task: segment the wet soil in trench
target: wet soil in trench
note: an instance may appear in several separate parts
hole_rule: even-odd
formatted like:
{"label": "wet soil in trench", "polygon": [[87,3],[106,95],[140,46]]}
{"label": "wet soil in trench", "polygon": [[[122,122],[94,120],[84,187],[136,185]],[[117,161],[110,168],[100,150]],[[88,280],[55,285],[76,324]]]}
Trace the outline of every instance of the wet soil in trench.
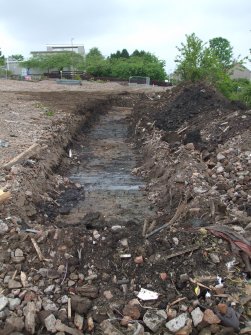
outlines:
{"label": "wet soil in trench", "polygon": [[69,204],[66,204],[60,211],[68,214],[66,220],[61,216],[57,218],[63,226],[63,220],[67,224],[76,224],[84,218],[97,218],[98,217],[115,224],[124,223],[131,220],[136,223],[142,223],[145,217],[153,215],[153,211],[150,208],[150,204],[142,191],[144,187],[143,180],[138,177],[132,175],[132,170],[136,167],[139,158],[138,153],[128,139],[128,119],[132,111],[131,108],[113,106],[108,113],[101,115],[99,121],[88,130],[87,129],[80,135],[78,139],[69,150],[69,155],[72,162],[67,175],[71,181],[84,189],[85,195],[69,213]]}

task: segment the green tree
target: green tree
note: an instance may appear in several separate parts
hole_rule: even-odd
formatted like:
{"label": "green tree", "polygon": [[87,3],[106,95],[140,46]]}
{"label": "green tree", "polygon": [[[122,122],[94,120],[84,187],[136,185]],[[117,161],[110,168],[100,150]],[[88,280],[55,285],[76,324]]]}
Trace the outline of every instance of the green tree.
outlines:
{"label": "green tree", "polygon": [[5,59],[4,55],[2,55],[1,49],[0,51],[0,66],[3,66],[5,63]]}
{"label": "green tree", "polygon": [[94,61],[100,60],[104,60],[105,57],[103,56],[101,52],[97,47],[94,47],[90,49],[86,56],[86,61],[90,61],[91,59],[91,61],[96,60]]}
{"label": "green tree", "polygon": [[15,55],[11,55],[9,58],[14,61],[24,61],[24,56],[20,54],[13,54]]}
{"label": "green tree", "polygon": [[116,53],[112,53],[109,58],[111,59],[124,58],[129,58],[130,56],[127,50],[128,49],[124,49],[121,51],[118,50]]}
{"label": "green tree", "polygon": [[221,37],[217,37],[210,40],[209,41],[209,46],[211,49],[215,54],[218,59],[223,66],[224,68],[228,69],[232,66],[234,62],[233,55],[233,49],[230,43],[227,39]]}
{"label": "green tree", "polygon": [[202,77],[201,65],[202,65],[205,43],[201,40],[194,34],[194,33],[190,35],[186,35],[186,43],[181,43],[181,47],[177,47],[179,54],[174,61],[178,64],[176,72],[181,78],[183,80],[189,80],[193,81],[200,80]]}
{"label": "green tree", "polygon": [[35,55],[28,60],[23,62],[22,65],[28,69],[32,68],[36,68],[41,70],[45,70],[49,72],[54,69],[58,70],[59,71],[64,69],[65,68],[71,68],[73,65],[76,70],[82,67],[83,67],[84,61],[84,59],[82,55],[73,52],[73,53],[69,51],[64,51],[66,52],[57,52],[41,54]]}

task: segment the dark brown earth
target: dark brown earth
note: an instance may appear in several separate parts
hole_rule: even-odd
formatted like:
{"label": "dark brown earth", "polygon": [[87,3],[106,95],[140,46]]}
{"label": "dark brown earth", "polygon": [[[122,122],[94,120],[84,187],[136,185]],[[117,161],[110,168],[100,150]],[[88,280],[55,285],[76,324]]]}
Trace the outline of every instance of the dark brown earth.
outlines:
{"label": "dark brown earth", "polygon": [[[45,301],[45,295],[56,304],[56,309],[45,313],[45,307],[38,309],[34,333],[49,334],[43,320],[51,313],[74,330],[74,318],[68,318],[62,296],[72,297],[73,310],[84,316],[84,333],[110,334],[111,330],[103,321],[109,319],[117,330],[114,334],[170,334],[164,324],[156,331],[151,331],[146,325],[143,316],[151,309],[181,314],[199,307],[203,313],[207,308],[216,311],[219,303],[231,305],[241,316],[239,326],[243,329],[250,326],[250,260],[244,261],[251,256],[250,227],[250,112],[242,106],[229,102],[211,87],[200,83],[176,88],[168,92],[126,93],[45,92],[19,93],[24,101],[36,101],[56,112],[46,134],[40,141],[41,149],[7,170],[1,170],[13,197],[2,206],[1,219],[8,222],[9,230],[1,239],[2,266],[0,275],[2,294],[22,297],[20,307],[1,319],[0,325],[6,334],[11,334],[7,320],[13,313],[22,318],[24,314],[23,309],[28,302]],[[116,164],[137,176],[130,185],[142,185],[136,193],[113,194],[109,188],[93,196],[86,185],[71,178],[80,170],[82,174],[89,169],[96,174],[104,173],[102,157],[109,160],[107,172],[114,175],[110,184],[115,185]],[[176,334],[203,334],[203,329],[215,334],[232,334],[240,332],[227,329],[228,324],[224,323],[211,325],[203,321],[199,326],[187,326]],[[159,293],[158,300],[137,303],[134,311],[128,304],[142,287]],[[26,273],[29,283],[16,293],[8,287],[6,276],[13,276],[18,282],[22,273]],[[22,249],[25,258],[17,263],[8,250]],[[132,326],[141,325],[139,333],[133,327],[121,326],[119,320],[129,315]],[[33,238],[37,241],[44,259],[39,258],[34,248]],[[119,150],[124,157],[120,163],[113,156]],[[75,305],[76,296],[81,298],[81,312]],[[218,287],[217,275],[223,278],[224,287]],[[119,141],[110,138],[115,128]],[[94,323],[94,330],[87,322],[91,317]],[[236,245],[238,240],[246,249],[240,253],[240,243]],[[173,304],[171,312],[169,305],[177,299],[181,301]],[[87,165],[88,160],[98,162],[93,165]],[[166,223],[166,227],[155,233],[155,228],[161,228]],[[123,199],[134,199],[126,205]],[[204,297],[207,292],[211,293],[211,298]],[[50,285],[54,285],[52,289],[44,292]],[[226,264],[235,260],[230,268]]]}

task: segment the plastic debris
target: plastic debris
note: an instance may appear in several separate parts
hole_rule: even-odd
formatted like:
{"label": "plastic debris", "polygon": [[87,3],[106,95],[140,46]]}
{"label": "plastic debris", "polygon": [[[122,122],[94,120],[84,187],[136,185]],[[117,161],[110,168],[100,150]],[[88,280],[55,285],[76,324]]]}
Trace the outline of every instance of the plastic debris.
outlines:
{"label": "plastic debris", "polygon": [[206,298],[211,298],[211,294],[208,290],[205,295]]}
{"label": "plastic debris", "polygon": [[127,259],[132,257],[132,255],[130,254],[121,254],[120,257],[122,259]]}
{"label": "plastic debris", "polygon": [[197,285],[194,290],[196,295],[198,295],[196,296],[200,295],[200,287]]}
{"label": "plastic debris", "polygon": [[137,296],[138,298],[144,301],[153,300],[157,300],[159,295],[157,292],[152,291],[142,288],[141,289]]}

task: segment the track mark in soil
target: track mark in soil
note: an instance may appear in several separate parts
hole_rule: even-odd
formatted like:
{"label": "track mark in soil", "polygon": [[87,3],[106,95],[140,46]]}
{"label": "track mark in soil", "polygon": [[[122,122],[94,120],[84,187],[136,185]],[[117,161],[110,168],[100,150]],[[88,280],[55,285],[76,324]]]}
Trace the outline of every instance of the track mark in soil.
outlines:
{"label": "track mark in soil", "polygon": [[75,223],[91,212],[97,212],[102,213],[106,221],[124,222],[130,220],[140,223],[143,222],[145,217],[149,217],[153,213],[149,207],[150,203],[143,195],[142,189],[144,185],[143,181],[138,177],[132,175],[131,172],[136,165],[138,160],[138,154],[132,147],[128,140],[128,118],[133,110],[129,108],[113,106],[107,114],[101,116],[99,122],[94,125],[90,130],[82,135],[83,139],[81,144],[72,148],[73,155],[76,155],[80,164],[73,167],[69,174],[69,178],[73,181],[82,185],[85,190],[85,197],[84,201],[80,201],[67,218],[67,223]]}

